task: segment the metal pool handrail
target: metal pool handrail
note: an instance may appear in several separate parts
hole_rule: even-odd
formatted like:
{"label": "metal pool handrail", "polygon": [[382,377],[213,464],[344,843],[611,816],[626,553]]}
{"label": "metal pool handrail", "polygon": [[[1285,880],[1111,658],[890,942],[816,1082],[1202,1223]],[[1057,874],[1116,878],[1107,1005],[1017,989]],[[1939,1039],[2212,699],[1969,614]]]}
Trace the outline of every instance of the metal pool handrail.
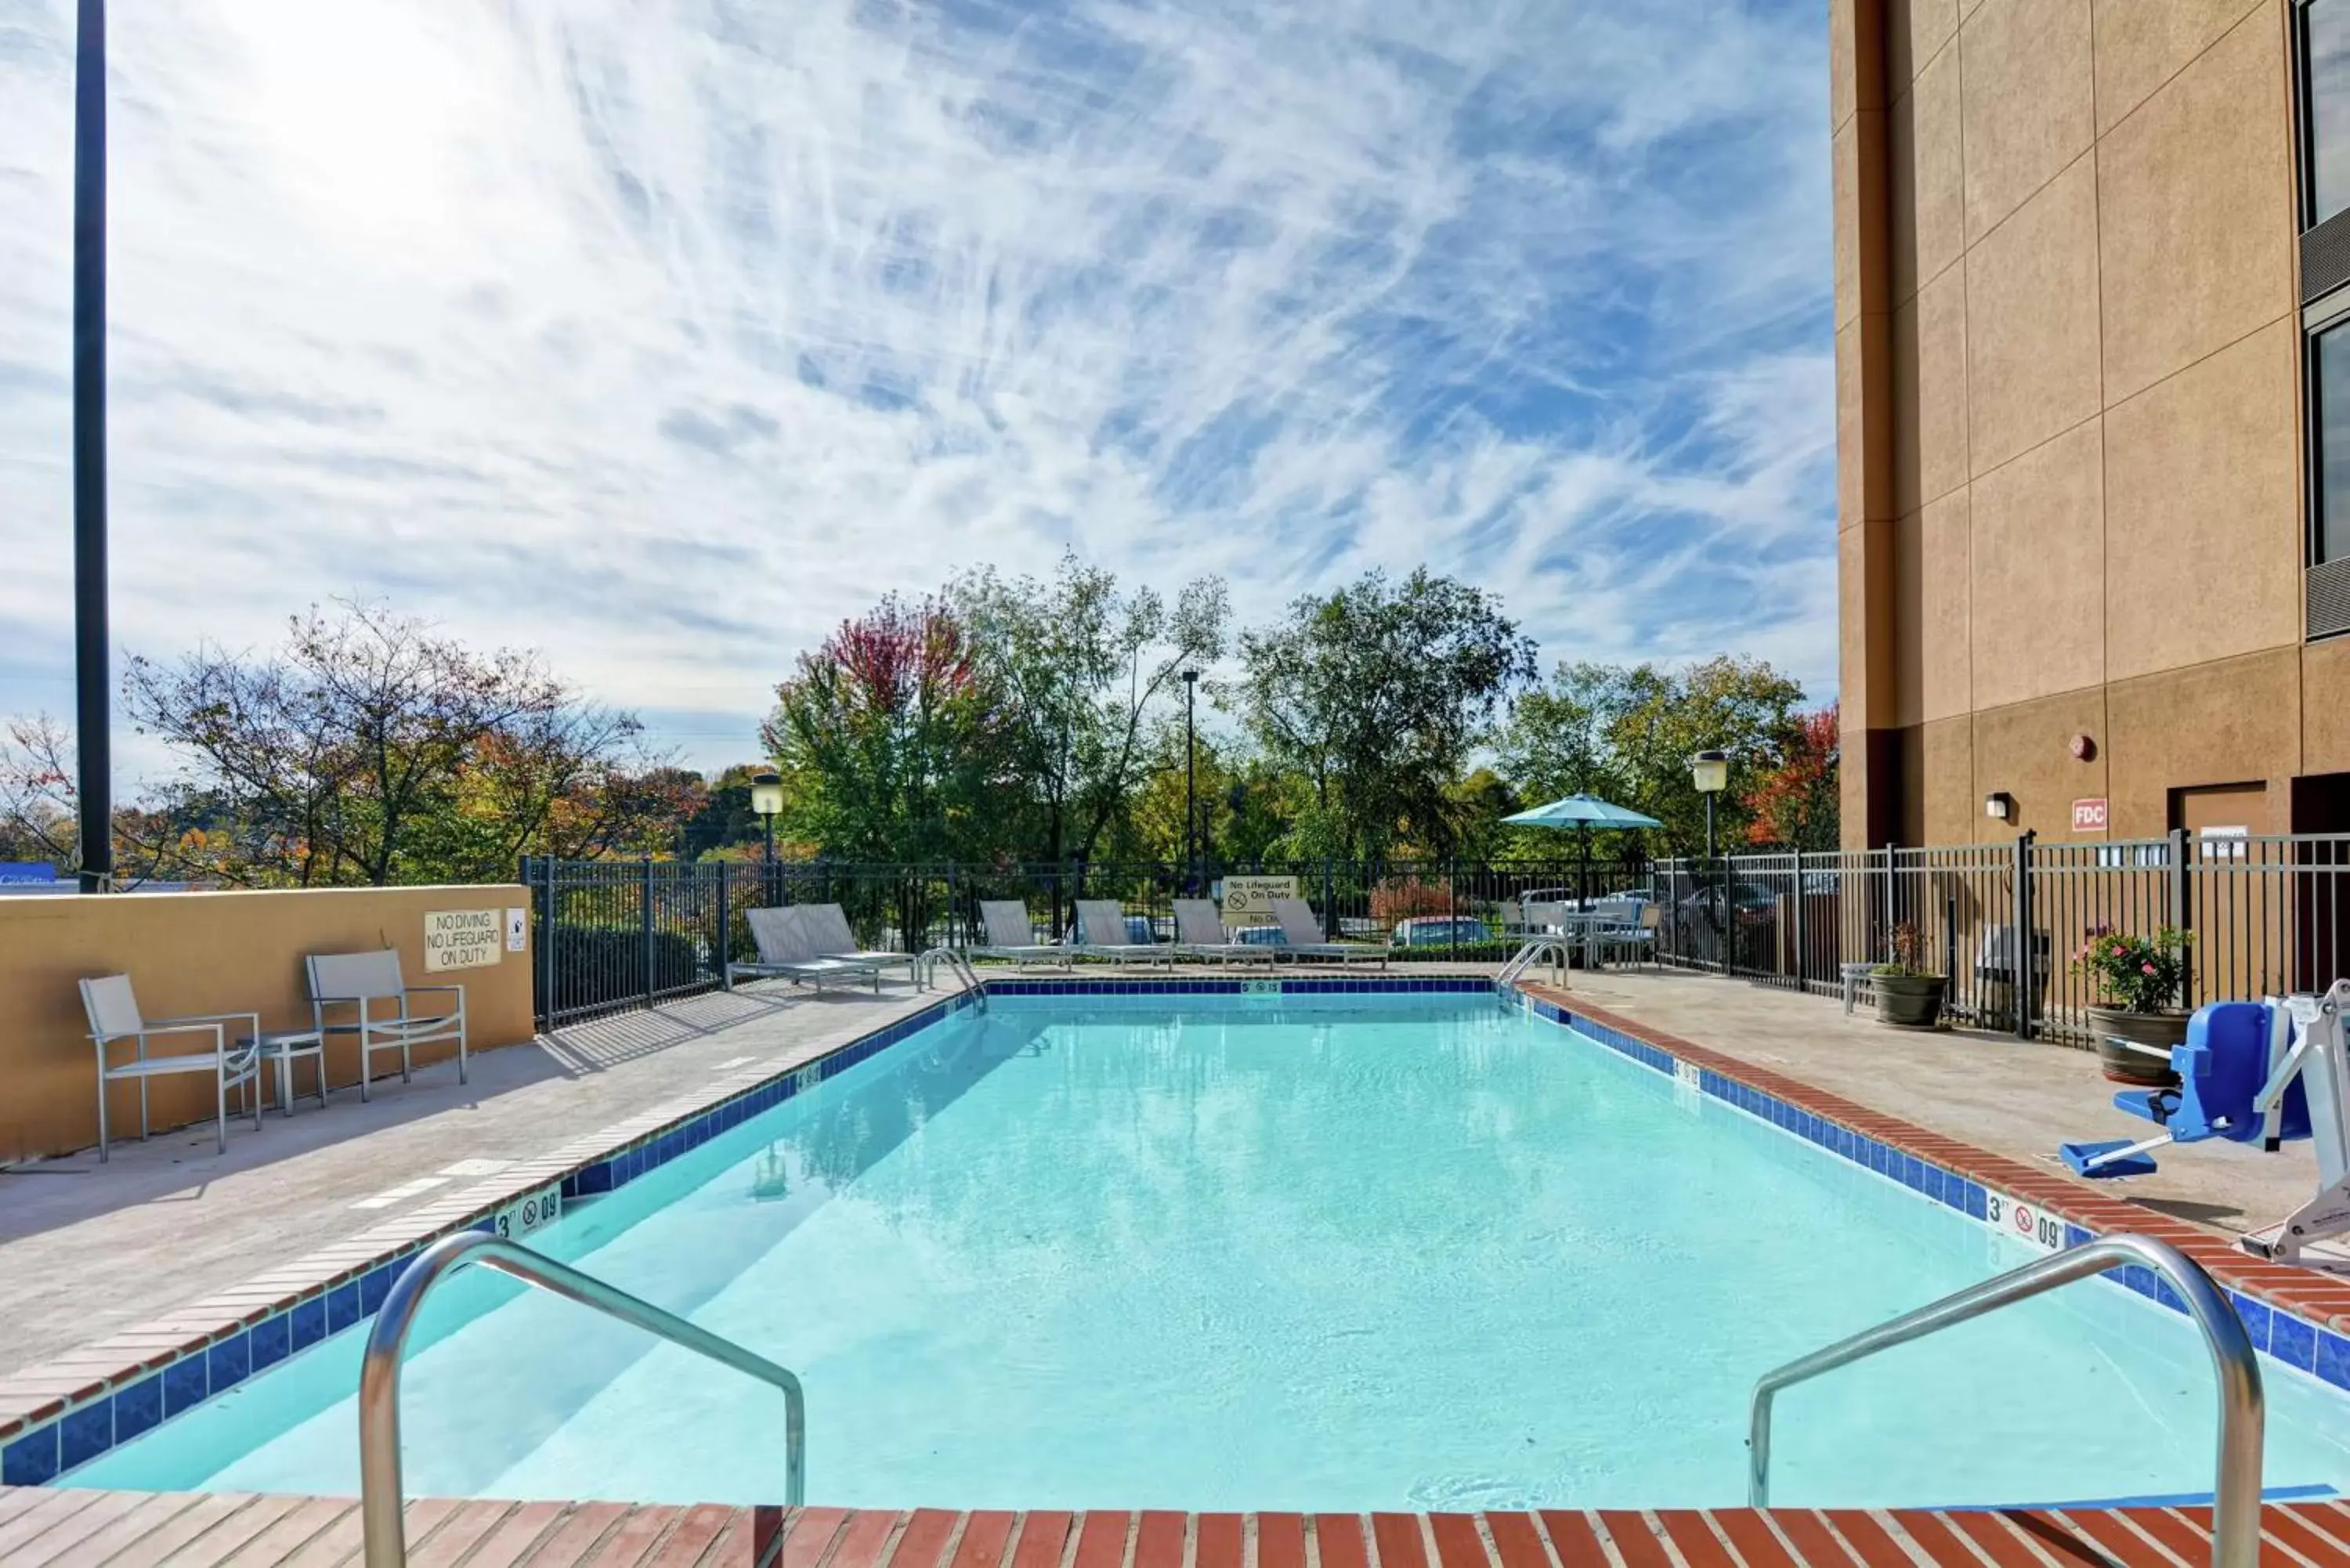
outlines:
{"label": "metal pool handrail", "polygon": [[476,1231],[444,1237],[423,1251],[396,1279],[375,1319],[365,1348],[359,1398],[364,1568],[405,1568],[405,1552],[398,1384],[405,1342],[426,1296],[442,1279],[467,1265],[475,1263],[595,1309],[777,1387],[785,1397],[786,1503],[795,1508],[803,1503],[805,1424],[803,1391],[795,1375],[733,1342],[532,1249]]}
{"label": "metal pool handrail", "polygon": [[2172,1247],[2140,1234],[2109,1235],[2040,1259],[1857,1334],[1766,1374],[1756,1385],[1750,1418],[1750,1505],[1761,1509],[1768,1504],[1772,1400],[1777,1392],[1881,1351],[1915,1340],[2073,1282],[2133,1262],[2155,1269],[2177,1289],[2208,1343],[2220,1395],[2212,1551],[2213,1568],[2256,1568],[2260,1553],[2264,1394],[2257,1356],[2238,1316],[2204,1269]]}
{"label": "metal pool handrail", "polygon": [[976,1005],[984,1011],[987,1002],[987,992],[968,956],[950,947],[937,946],[920,954],[916,961],[916,969],[925,984],[934,984],[936,970],[941,963],[962,981],[965,989],[972,993]]}

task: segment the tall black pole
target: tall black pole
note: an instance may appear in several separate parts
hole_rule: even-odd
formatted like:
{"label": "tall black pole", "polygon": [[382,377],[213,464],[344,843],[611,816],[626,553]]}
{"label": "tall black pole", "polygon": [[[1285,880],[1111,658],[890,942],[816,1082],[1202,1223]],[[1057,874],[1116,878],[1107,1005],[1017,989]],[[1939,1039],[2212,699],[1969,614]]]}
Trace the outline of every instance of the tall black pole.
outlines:
{"label": "tall black pole", "polygon": [[1185,861],[1185,884],[1187,892],[1196,892],[1198,866],[1196,845],[1194,698],[1198,675],[1197,670],[1185,670],[1181,676],[1186,687],[1186,815],[1184,828]]}
{"label": "tall black pole", "polygon": [[76,85],[73,312],[73,447],[79,886],[84,894],[103,891],[112,877],[109,638],[108,610],[105,388],[106,117],[103,0],[78,0]]}

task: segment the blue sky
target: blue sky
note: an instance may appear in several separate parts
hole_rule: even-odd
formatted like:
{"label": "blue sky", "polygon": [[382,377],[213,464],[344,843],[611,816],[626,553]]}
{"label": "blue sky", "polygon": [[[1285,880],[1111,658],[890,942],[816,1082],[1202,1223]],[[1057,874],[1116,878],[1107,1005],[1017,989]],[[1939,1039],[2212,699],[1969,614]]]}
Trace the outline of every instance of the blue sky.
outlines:
{"label": "blue sky", "polygon": [[[1833,396],[1825,21],[1817,2],[1368,0],[793,1],[490,0],[182,0],[113,7],[113,503],[117,642],[125,652],[267,645],[289,612],[338,593],[383,597],[482,643],[533,644],[598,696],[638,708],[692,763],[739,759],[791,654],[889,589],[922,589],[980,562],[1042,573],[1068,547],[1137,581],[1224,573],[1244,620],[1372,567],[1430,566],[1500,590],[1550,659],[1766,655],[1825,697],[1834,691]],[[0,24],[0,710],[70,712],[70,0],[11,0]]]}

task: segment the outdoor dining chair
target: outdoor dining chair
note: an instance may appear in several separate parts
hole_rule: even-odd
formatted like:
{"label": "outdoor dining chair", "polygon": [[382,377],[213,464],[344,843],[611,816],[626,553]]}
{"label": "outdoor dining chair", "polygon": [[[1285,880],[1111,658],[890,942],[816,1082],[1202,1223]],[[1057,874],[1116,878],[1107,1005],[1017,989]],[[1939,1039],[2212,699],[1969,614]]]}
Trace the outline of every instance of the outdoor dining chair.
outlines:
{"label": "outdoor dining chair", "polygon": [[[142,1015],[129,975],[117,974],[81,979],[78,984],[99,1065],[98,1110],[99,1160],[109,1159],[109,1088],[116,1082],[135,1082],[139,1086],[140,1140],[150,1134],[149,1081],[161,1075],[208,1074],[216,1079],[216,1149],[224,1155],[228,1094],[238,1088],[249,1103],[256,1129],[260,1127],[258,1019],[253,1014],[190,1015],[150,1020]],[[150,1056],[149,1039],[161,1035],[209,1037],[211,1050]],[[135,1054],[127,1061],[113,1061],[109,1049],[126,1040],[135,1042]],[[249,1036],[232,1042],[230,1025],[250,1022],[254,1027]]]}
{"label": "outdoor dining chair", "polygon": [[[360,1051],[359,1085],[362,1101],[369,1099],[372,1055],[378,1052],[398,1051],[403,1084],[411,1080],[413,1046],[454,1040],[460,1084],[467,1082],[467,1032],[464,991],[460,985],[411,986],[405,981],[396,949],[357,953],[308,955],[305,961],[316,1028],[321,1034],[355,1035]],[[416,998],[452,998],[452,1002],[428,1002],[432,1011],[418,1011]],[[329,1009],[351,1009],[348,1021],[328,1021]]]}

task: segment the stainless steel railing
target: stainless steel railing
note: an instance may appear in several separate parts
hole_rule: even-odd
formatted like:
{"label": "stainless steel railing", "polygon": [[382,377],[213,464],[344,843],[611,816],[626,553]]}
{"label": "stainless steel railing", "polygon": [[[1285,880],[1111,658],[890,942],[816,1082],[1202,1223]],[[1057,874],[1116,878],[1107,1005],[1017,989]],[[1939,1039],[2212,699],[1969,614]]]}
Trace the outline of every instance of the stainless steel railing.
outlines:
{"label": "stainless steel railing", "polygon": [[1527,940],[1494,977],[1496,992],[1506,994],[1517,980],[1545,957],[1550,958],[1557,982],[1564,984],[1570,956],[1570,940],[1556,936],[1539,936]]}
{"label": "stainless steel railing", "polygon": [[2212,1549],[2213,1568],[2258,1568],[2264,1397],[2256,1354],[2235,1312],[2202,1267],[2166,1243],[2137,1234],[2103,1237],[2026,1264],[1821,1349],[1765,1375],[1756,1385],[1750,1417],[1750,1505],[1768,1507],[1772,1401],[1779,1391],[1854,1362],[2086,1277],[2134,1262],[2155,1270],[2176,1288],[2206,1339],[2220,1388],[2220,1412]]}
{"label": "stainless steel railing", "polygon": [[918,957],[915,967],[919,983],[926,986],[934,985],[936,969],[942,965],[961,981],[965,989],[972,992],[976,1004],[984,1011],[988,995],[973,966],[966,955],[950,947],[939,946],[926,950]]}
{"label": "stainless steel railing", "polygon": [[478,1264],[619,1319],[781,1389],[785,1400],[785,1503],[795,1508],[804,1501],[805,1409],[802,1388],[796,1376],[749,1350],[572,1267],[515,1243],[476,1231],[445,1237],[421,1251],[394,1282],[373,1323],[363,1356],[359,1403],[364,1568],[403,1568],[406,1563],[398,1384],[406,1340],[425,1298],[441,1280],[468,1264]]}

